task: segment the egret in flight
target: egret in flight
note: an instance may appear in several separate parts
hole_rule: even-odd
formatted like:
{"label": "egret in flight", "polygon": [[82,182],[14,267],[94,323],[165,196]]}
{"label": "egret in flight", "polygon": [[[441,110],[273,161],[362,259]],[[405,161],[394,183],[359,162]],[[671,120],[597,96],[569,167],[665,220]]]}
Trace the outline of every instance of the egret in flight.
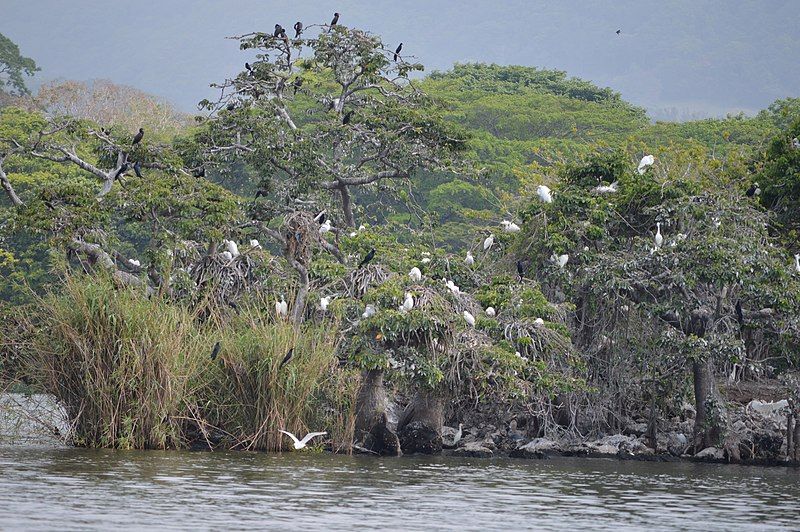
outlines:
{"label": "egret in flight", "polygon": [[301,441],[293,434],[287,431],[283,430],[279,430],[280,432],[289,436],[293,440],[295,449],[298,450],[305,448],[308,442],[313,438],[317,436],[327,435],[327,432],[314,432],[308,433]]}

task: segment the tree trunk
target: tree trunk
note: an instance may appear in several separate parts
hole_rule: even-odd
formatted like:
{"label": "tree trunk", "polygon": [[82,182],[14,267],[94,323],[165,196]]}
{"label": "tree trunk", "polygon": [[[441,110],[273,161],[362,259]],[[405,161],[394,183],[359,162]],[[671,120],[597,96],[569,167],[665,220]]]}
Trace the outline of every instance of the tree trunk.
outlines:
{"label": "tree trunk", "polygon": [[355,428],[355,440],[363,447],[378,454],[396,456],[401,454],[399,441],[396,434],[390,429],[386,412],[388,403],[385,389],[383,385],[383,370],[374,369],[366,371],[363,376],[357,398]]}
{"label": "tree trunk", "polygon": [[345,223],[347,227],[355,227],[355,224],[353,210],[352,199],[350,191],[347,185],[340,184],[339,189],[341,195],[342,201],[342,207],[345,218]]}
{"label": "tree trunk", "polygon": [[10,200],[15,207],[19,207],[23,205],[22,201],[16,193],[7,176],[2,166],[2,159],[0,159],[0,183],[5,191]]}
{"label": "tree trunk", "polygon": [[301,324],[304,314],[308,292],[309,280],[308,270],[304,267],[295,261],[293,261],[299,278],[299,288],[296,294],[293,309],[293,322],[296,326]]}
{"label": "tree trunk", "polygon": [[724,406],[716,388],[712,366],[710,361],[693,361],[693,372],[696,416],[694,429],[696,450],[701,450],[708,447],[719,446],[722,441],[722,427],[725,416]]}
{"label": "tree trunk", "polygon": [[442,447],[442,428],[444,421],[444,402],[442,397],[434,391],[419,389],[413,400],[404,411],[398,423],[398,428],[397,432],[400,440],[401,447],[404,453],[435,454],[441,453]]}

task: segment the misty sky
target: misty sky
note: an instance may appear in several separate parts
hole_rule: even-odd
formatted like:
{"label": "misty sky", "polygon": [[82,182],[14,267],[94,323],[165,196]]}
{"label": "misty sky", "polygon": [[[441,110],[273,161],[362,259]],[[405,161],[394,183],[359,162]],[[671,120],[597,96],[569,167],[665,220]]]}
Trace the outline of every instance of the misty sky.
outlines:
{"label": "misty sky", "polygon": [[289,29],[297,19],[309,23],[327,23],[335,10],[342,14],[341,23],[379,33],[389,45],[402,41],[406,53],[413,54],[430,70],[445,70],[455,62],[489,62],[555,68],[620,91],[627,100],[648,108],[655,117],[670,116],[669,108],[680,109],[679,116],[718,115],[741,110],[752,113],[779,98],[800,96],[800,0],[665,0],[657,2],[641,0],[496,0],[491,2],[426,0],[388,2],[361,0],[320,1],[298,0],[140,0],[123,2],[114,0],[0,0],[0,29],[43,68],[36,79],[106,79],[134,86],[167,99],[190,113],[200,99],[214,95],[207,85],[238,73],[248,56],[239,51],[236,43],[224,37],[255,31],[271,31],[276,22]]}

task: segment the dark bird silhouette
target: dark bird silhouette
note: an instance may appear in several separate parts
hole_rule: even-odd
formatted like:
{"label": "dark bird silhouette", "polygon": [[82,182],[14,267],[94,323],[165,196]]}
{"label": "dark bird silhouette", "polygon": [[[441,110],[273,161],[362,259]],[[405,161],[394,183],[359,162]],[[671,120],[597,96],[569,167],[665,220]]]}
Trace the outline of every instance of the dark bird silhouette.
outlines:
{"label": "dark bird silhouette", "polygon": [[135,173],[137,177],[142,178],[143,176],[141,172],[141,162],[137,160],[134,164],[133,168]]}
{"label": "dark bird silhouette", "polygon": [[619,30],[616,30],[616,34],[619,35],[621,34],[621,29],[617,29]]}
{"label": "dark bird silhouette", "polygon": [[285,31],[281,25],[279,24],[275,24],[274,34],[273,35],[274,37],[278,37]]}
{"label": "dark bird silhouette", "polygon": [[233,111],[236,107],[236,102],[229,102],[226,107],[227,111]]}
{"label": "dark bird silhouette", "polygon": [[359,264],[357,268],[360,268],[370,263],[373,259],[375,257],[376,251],[373,247]]}
{"label": "dark bird silhouette", "polygon": [[279,370],[280,369],[286,364],[292,360],[293,356],[293,352],[294,348],[293,347],[288,350],[288,351],[282,360],[279,366]]}
{"label": "dark bird silhouette", "polygon": [[321,225],[324,223],[327,218],[325,211],[323,211],[315,218],[317,222]]}
{"label": "dark bird silhouette", "polygon": [[126,161],[119,169],[116,174],[115,173],[114,179],[118,179],[129,169],[129,165]]}
{"label": "dark bird silhouette", "polygon": [[746,196],[748,197],[752,197],[760,195],[761,191],[760,187],[759,189],[759,184],[756,182],[751,185],[746,192]]}
{"label": "dark bird silhouette", "polygon": [[294,24],[295,35],[295,39],[299,38],[302,33],[303,27],[303,23],[299,21]]}
{"label": "dark bird silhouette", "polygon": [[200,167],[193,170],[193,176],[197,178],[205,177],[206,174],[204,166],[200,166]]}
{"label": "dark bird silhouette", "polygon": [[256,192],[255,197],[255,199],[258,199],[260,197],[266,197],[267,195],[267,194],[264,190],[260,189]]}
{"label": "dark bird silhouette", "polygon": [[143,138],[144,134],[144,129],[140,127],[138,132],[134,137],[132,143],[134,145],[140,143]]}
{"label": "dark bird silhouette", "polygon": [[332,27],[336,25],[337,25],[340,15],[338,12],[335,12],[332,20],[330,26]]}
{"label": "dark bird silhouette", "polygon": [[401,42],[396,49],[394,53],[394,61],[396,62],[398,59],[398,55],[401,51],[403,47],[403,43]]}
{"label": "dark bird silhouette", "polygon": [[520,279],[524,279],[525,270],[524,265],[522,260],[518,260],[516,263],[517,271],[518,274]]}
{"label": "dark bird silhouette", "polygon": [[219,341],[217,341],[213,347],[212,351],[211,352],[211,360],[215,360],[217,357],[221,349],[221,345]]}
{"label": "dark bird silhouette", "polygon": [[294,94],[296,94],[298,90],[302,85],[303,83],[303,78],[299,77],[298,77],[294,80],[293,85],[293,90]]}
{"label": "dark bird silhouette", "polygon": [[345,125],[347,125],[350,121],[354,112],[355,111],[350,110],[344,115],[342,123]]}
{"label": "dark bird silhouette", "polygon": [[741,301],[737,301],[735,306],[736,316],[738,322],[740,327],[742,327],[744,322],[743,309],[742,311]]}

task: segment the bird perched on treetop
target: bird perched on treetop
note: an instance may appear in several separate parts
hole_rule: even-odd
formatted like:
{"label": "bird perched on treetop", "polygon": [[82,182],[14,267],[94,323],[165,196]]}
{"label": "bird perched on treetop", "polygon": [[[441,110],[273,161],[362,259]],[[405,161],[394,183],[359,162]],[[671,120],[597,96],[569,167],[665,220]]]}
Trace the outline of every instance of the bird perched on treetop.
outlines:
{"label": "bird perched on treetop", "polygon": [[281,25],[279,24],[275,24],[274,34],[273,35],[274,37],[278,37],[285,31]]}
{"label": "bird perched on treetop", "polygon": [[403,43],[401,42],[396,49],[394,53],[394,61],[396,62],[398,59],[398,55],[401,51],[403,46]]}
{"label": "bird perched on treetop", "polygon": [[362,260],[359,264],[358,267],[360,268],[370,263],[373,259],[376,253],[376,251],[373,247]]}
{"label": "bird perched on treetop", "polygon": [[301,34],[303,29],[303,25],[302,22],[298,21],[294,24],[295,35],[295,39],[299,38]]}
{"label": "bird perched on treetop", "polygon": [[331,27],[337,25],[340,15],[338,12],[335,12],[332,20],[330,24]]}
{"label": "bird perched on treetop", "polygon": [[144,129],[140,127],[138,132],[134,137],[132,143],[134,145],[140,143],[143,138],[144,134]]}

